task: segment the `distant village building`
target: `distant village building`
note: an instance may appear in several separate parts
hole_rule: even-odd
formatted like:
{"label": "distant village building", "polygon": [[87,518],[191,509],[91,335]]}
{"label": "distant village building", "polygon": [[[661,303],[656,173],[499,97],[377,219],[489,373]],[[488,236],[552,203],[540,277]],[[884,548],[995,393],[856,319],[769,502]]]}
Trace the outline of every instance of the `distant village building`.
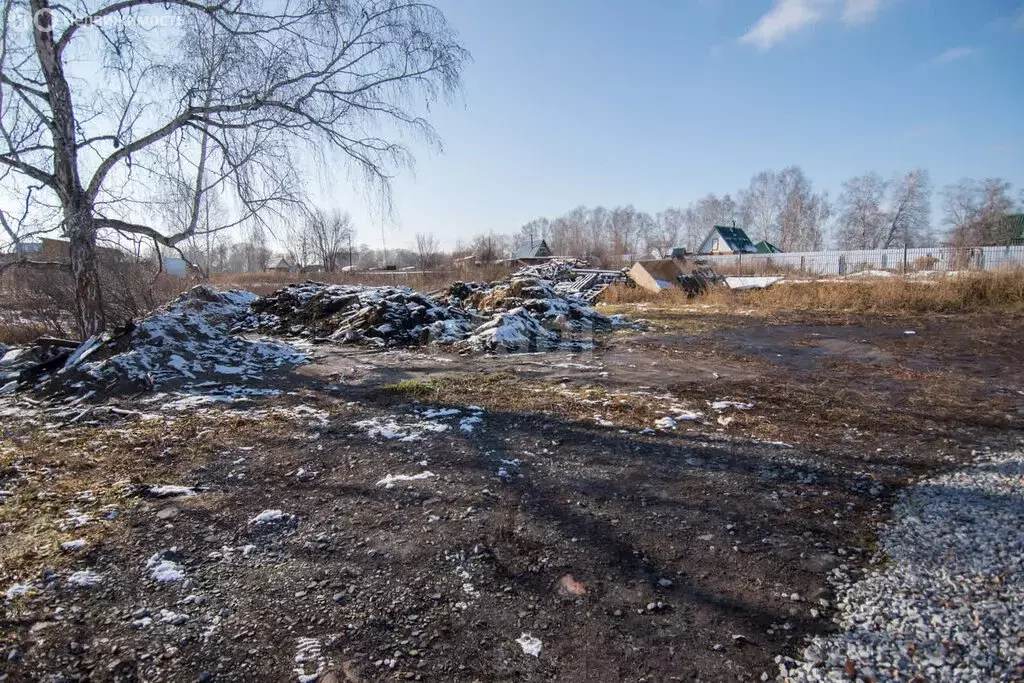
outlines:
{"label": "distant village building", "polygon": [[1004,217],[1005,227],[1005,231],[1008,236],[1008,245],[1024,245],[1024,214],[1011,214]]}
{"label": "distant village building", "polygon": [[292,267],[285,258],[282,257],[275,265],[269,267],[268,271],[283,273],[291,272]]}
{"label": "distant village building", "polygon": [[[41,238],[39,242],[23,243],[16,246],[12,253],[3,255],[3,261],[8,262],[22,259],[41,262],[67,264],[71,262],[70,241],[47,238]],[[119,249],[109,247],[97,246],[96,250],[97,258],[101,261],[114,264],[124,258],[127,254]]]}
{"label": "distant village building", "polygon": [[735,227],[721,226],[715,225],[697,250],[697,254],[706,255],[758,253],[756,248],[743,229]]}
{"label": "distant village building", "polygon": [[513,254],[511,260],[515,263],[523,265],[532,265],[545,262],[551,259],[553,255],[551,249],[543,238],[539,242],[519,247]]}
{"label": "distant village building", "polygon": [[762,240],[754,245],[757,253],[763,253],[767,254],[774,253],[782,253],[782,250],[766,240]]}

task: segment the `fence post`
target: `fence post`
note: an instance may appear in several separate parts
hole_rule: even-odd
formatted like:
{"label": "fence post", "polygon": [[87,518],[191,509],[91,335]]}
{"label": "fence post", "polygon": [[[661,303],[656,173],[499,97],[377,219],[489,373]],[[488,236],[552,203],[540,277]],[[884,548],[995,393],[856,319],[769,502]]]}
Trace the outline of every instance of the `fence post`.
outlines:
{"label": "fence post", "polygon": [[908,246],[904,243],[903,252],[903,274],[906,275],[908,271]]}

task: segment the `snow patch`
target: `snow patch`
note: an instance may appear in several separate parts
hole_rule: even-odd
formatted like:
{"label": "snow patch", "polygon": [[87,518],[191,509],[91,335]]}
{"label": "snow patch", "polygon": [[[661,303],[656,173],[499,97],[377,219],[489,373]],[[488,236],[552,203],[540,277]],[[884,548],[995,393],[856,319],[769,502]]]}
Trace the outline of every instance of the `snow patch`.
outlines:
{"label": "snow patch", "polygon": [[91,570],[82,570],[72,573],[66,580],[67,585],[83,588],[93,587],[104,583],[104,576]]}
{"label": "snow patch", "polygon": [[295,516],[285,513],[279,509],[266,509],[250,520],[250,524],[260,525],[265,524],[277,524],[289,522],[293,520]]}
{"label": "snow patch", "polygon": [[377,486],[383,486],[388,489],[393,488],[396,483],[424,480],[438,476],[428,470],[415,475],[387,475],[376,483]]}
{"label": "snow patch", "polygon": [[35,590],[35,586],[28,584],[23,584],[15,583],[10,586],[5,593],[5,597],[7,602],[26,595]]}
{"label": "snow patch", "polygon": [[515,642],[520,645],[523,653],[536,658],[540,655],[542,647],[542,641],[530,634],[524,632]]}
{"label": "snow patch", "polygon": [[754,408],[754,403],[750,402],[743,402],[724,400],[711,402],[711,408],[716,411],[721,412],[731,409],[742,410],[748,410]]}
{"label": "snow patch", "polygon": [[178,557],[178,551],[176,547],[173,547],[168,550],[162,551],[155,554],[148,560],[146,566],[150,571],[152,580],[161,583],[182,581],[185,577],[184,567],[172,558]]}

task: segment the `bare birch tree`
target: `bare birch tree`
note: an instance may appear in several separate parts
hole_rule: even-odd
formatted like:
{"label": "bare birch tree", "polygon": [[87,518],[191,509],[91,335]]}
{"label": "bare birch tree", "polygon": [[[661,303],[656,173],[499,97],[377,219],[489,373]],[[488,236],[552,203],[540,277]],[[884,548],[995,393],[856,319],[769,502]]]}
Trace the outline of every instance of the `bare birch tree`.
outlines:
{"label": "bare birch tree", "polygon": [[785,251],[808,251],[820,249],[823,243],[825,226],[831,215],[831,206],[827,192],[815,192],[811,181],[797,165],[783,169],[777,176],[777,186],[779,207],[778,226],[778,247]]}
{"label": "bare birch tree", "polygon": [[779,176],[774,170],[766,170],[758,173],[752,177],[748,188],[739,193],[740,212],[743,217],[743,224],[752,240],[758,241],[765,240],[774,243],[779,242],[779,219],[780,207]]}
{"label": "bare birch tree", "polygon": [[872,172],[843,181],[843,189],[838,200],[838,209],[839,213],[836,240],[839,247],[845,249],[876,249],[884,242],[886,232],[887,220],[883,206],[888,188],[886,183],[878,173]]}
{"label": "bare birch tree", "polygon": [[988,178],[981,182],[971,179],[964,179],[955,184],[944,187],[942,191],[944,222],[949,228],[949,243],[957,247],[966,247],[1008,244],[1012,237],[1009,224],[1004,218],[1013,210],[1013,201],[1010,195],[1011,184],[1000,178]]}
{"label": "bare birch tree", "polygon": [[353,227],[351,216],[346,212],[335,210],[328,212],[318,209],[311,211],[307,219],[307,227],[310,237],[311,252],[319,261],[326,272],[334,272],[343,266],[343,257],[352,239]]}
{"label": "bare birch tree", "polygon": [[[61,228],[71,242],[71,263],[76,285],[76,321],[81,335],[96,333],[105,325],[96,254],[97,234],[104,229],[142,236],[171,250],[198,234],[201,197],[209,191],[229,192],[238,211],[222,227],[260,221],[268,209],[301,199],[292,159],[298,150],[349,160],[375,186],[386,188],[391,167],[412,162],[395,131],[407,131],[436,142],[435,132],[416,109],[457,89],[467,56],[438,9],[428,4],[398,0],[317,0],[266,2],[255,0],[79,0],[55,5],[46,0],[0,0],[0,167],[17,178],[2,176],[5,188],[33,189],[40,206],[58,206]],[[158,188],[188,184],[190,217],[182,230],[148,221]]]}
{"label": "bare birch tree", "polygon": [[427,233],[416,233],[415,237],[420,270],[427,270],[437,267],[439,256],[441,252],[439,242],[433,234]]}
{"label": "bare birch tree", "polygon": [[683,211],[677,207],[670,207],[656,214],[652,231],[647,237],[647,245],[649,250],[653,252],[660,258],[664,258],[668,256],[673,248],[679,246],[679,241],[682,235],[685,217]]}
{"label": "bare birch tree", "polygon": [[915,169],[890,182],[890,193],[888,210],[885,214],[886,227],[884,237],[880,244],[881,248],[922,246],[930,241],[931,188],[928,171],[921,169]]}
{"label": "bare birch tree", "polygon": [[738,208],[736,203],[729,194],[719,197],[713,194],[708,195],[690,205],[684,213],[687,246],[692,249],[696,249],[715,225],[730,226],[740,218]]}
{"label": "bare birch tree", "polygon": [[310,265],[314,252],[312,232],[308,221],[297,221],[285,230],[285,235],[287,255],[292,264],[303,268]]}

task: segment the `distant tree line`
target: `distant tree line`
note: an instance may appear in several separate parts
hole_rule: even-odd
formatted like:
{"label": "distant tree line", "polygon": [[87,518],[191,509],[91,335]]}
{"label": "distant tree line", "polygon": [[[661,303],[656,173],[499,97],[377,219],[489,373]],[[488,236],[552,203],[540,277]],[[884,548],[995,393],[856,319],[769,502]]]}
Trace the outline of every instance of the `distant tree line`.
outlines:
{"label": "distant tree line", "polygon": [[934,190],[926,169],[914,169],[886,179],[874,171],[846,179],[834,201],[825,191],[817,191],[802,170],[795,166],[776,171],[767,169],[752,176],[748,185],[734,194],[708,194],[685,207],[669,207],[652,214],[628,205],[611,208],[579,206],[556,218],[539,217],[526,223],[515,233],[486,232],[456,243],[453,249],[443,250],[437,235],[417,232],[414,248],[379,249],[354,242],[355,227],[349,213],[311,208],[292,224],[272,232],[257,226],[233,241],[224,233],[208,233],[189,240],[184,250],[187,258],[206,272],[241,272],[265,270],[283,255],[290,264],[332,272],[350,264],[359,270],[388,266],[429,270],[450,266],[454,261],[488,263],[510,258],[517,248],[545,240],[555,254],[586,258],[613,268],[631,259],[667,257],[673,248],[682,247],[694,252],[714,224],[741,226],[755,243],[764,239],[785,251],[812,251],[830,247],[842,249],[872,249],[940,245],[963,247],[1007,244],[1013,237],[1006,216],[1024,210],[1024,191],[1014,201],[1011,184],[997,177],[983,180],[964,179],[940,189],[938,195],[941,215],[937,224],[932,221]]}
{"label": "distant tree line", "polygon": [[626,257],[665,257],[675,246],[695,251],[714,225],[743,227],[754,243],[764,239],[785,251],[813,251],[825,248],[856,249],[927,246],[941,244],[963,247],[1007,244],[1012,237],[1005,216],[1024,211],[1024,191],[1013,201],[1011,184],[1001,179],[965,179],[940,189],[942,215],[938,227],[932,224],[933,187],[926,169],[914,169],[887,179],[874,171],[845,180],[839,196],[832,200],[826,191],[818,191],[799,166],[777,170],[764,170],[751,177],[749,185],[733,194],[709,194],[685,207],[671,206],[651,215],[630,205],[612,208],[580,206],[556,218],[539,217],[528,222],[513,234],[485,233],[459,245],[458,252],[471,252],[484,262],[508,257],[517,247],[545,240],[556,254],[588,257],[610,265]]}

